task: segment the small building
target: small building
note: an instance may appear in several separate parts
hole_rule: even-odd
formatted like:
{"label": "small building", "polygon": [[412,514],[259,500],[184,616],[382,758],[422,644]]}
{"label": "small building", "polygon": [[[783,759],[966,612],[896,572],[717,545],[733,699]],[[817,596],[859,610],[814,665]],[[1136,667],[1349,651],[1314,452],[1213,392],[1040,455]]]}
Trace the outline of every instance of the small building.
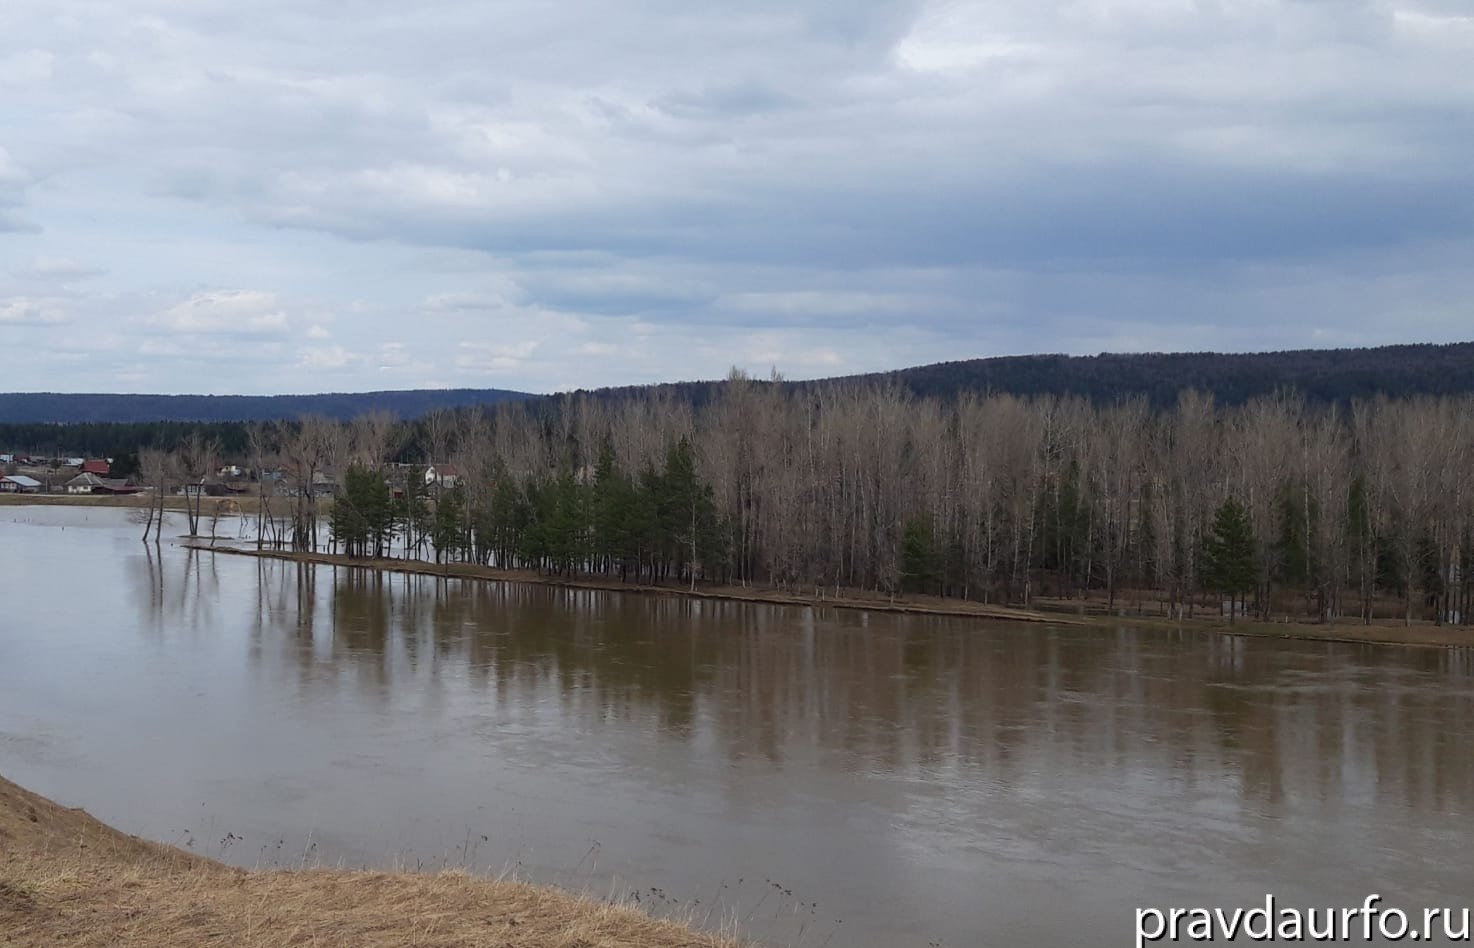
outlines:
{"label": "small building", "polygon": [[[339,492],[339,481],[335,475],[318,471],[312,477],[310,493],[317,498],[328,498],[336,496]],[[276,478],[274,492],[277,496],[297,496],[301,489],[301,482],[296,478],[289,475]]]}
{"label": "small building", "polygon": [[106,459],[86,459],[80,466],[80,471],[85,474],[92,474],[101,477],[107,477],[110,472],[110,462]]}
{"label": "small building", "polygon": [[101,483],[94,489],[94,494],[129,495],[141,493],[144,488],[130,482],[124,478],[100,478]]}
{"label": "small building", "polygon": [[69,480],[64,484],[64,489],[67,494],[90,494],[94,492],[94,488],[102,484],[102,478],[94,473],[84,472]]}
{"label": "small building", "polygon": [[460,474],[456,466],[448,464],[428,465],[425,470],[424,478],[426,486],[438,486],[445,489],[449,489],[455,487],[459,480]]}
{"label": "small building", "polygon": [[339,482],[336,475],[319,471],[313,475],[312,484],[312,493],[317,497],[335,497],[339,492]]}
{"label": "small building", "polygon": [[66,482],[64,489],[69,494],[92,494],[125,495],[140,493],[143,489],[122,478],[105,478],[92,473],[82,473]]}
{"label": "small building", "polygon": [[73,457],[65,459],[62,465],[67,467],[78,468],[80,469],[87,459],[80,457]]}
{"label": "small building", "polygon": [[0,492],[13,493],[40,493],[43,484],[33,478],[23,475],[11,475],[0,478]]}

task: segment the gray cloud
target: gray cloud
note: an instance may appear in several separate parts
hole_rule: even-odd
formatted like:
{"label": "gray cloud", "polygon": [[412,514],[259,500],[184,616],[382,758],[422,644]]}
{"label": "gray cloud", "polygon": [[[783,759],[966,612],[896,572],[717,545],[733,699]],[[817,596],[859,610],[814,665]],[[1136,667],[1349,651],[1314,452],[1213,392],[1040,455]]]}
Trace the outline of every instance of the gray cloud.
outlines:
{"label": "gray cloud", "polygon": [[[127,387],[256,391],[411,384],[483,384],[538,389],[720,374],[733,361],[814,375],[1009,351],[1356,344],[1467,336],[1469,279],[1457,263],[1473,250],[1474,14],[1455,0],[1383,0],[1156,3],[1143,0],[755,2],[718,10],[665,0],[586,8],[447,0],[413,7],[374,0],[260,3],[62,0],[47,9],[1,11],[0,89],[15,116],[0,144],[0,253],[18,262],[0,274],[0,297],[15,315],[47,298],[49,320],[12,315],[6,325],[30,345]],[[9,346],[0,371],[20,387],[57,386],[52,371]],[[193,370],[189,350],[239,354],[251,371]],[[64,332],[95,319],[130,330],[79,348]]]}

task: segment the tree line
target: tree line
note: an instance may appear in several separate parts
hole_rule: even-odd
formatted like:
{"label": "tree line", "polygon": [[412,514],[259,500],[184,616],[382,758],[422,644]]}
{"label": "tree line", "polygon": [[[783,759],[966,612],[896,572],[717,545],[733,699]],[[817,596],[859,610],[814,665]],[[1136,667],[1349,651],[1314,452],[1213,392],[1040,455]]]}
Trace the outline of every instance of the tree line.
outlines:
{"label": "tree line", "polygon": [[[1075,397],[1001,395],[921,398],[896,383],[796,389],[735,374],[700,406],[657,389],[612,400],[580,395],[395,421],[380,413],[341,423],[321,418],[247,426],[243,461],[254,470],[281,470],[294,487],[284,498],[262,490],[259,542],[308,550],[327,542],[351,556],[409,556],[648,582],[756,584],[820,594],[857,590],[934,595],[1028,606],[1039,598],[1096,599],[1110,611],[1147,604],[1175,615],[1225,607],[1233,615],[1373,616],[1375,607],[1410,620],[1461,621],[1471,606],[1474,535],[1474,397],[1371,399],[1347,407],[1315,405],[1288,391],[1228,407],[1191,390],[1163,410],[1138,397],[1100,405]],[[198,477],[214,447],[198,436],[177,453],[144,451],[145,479],[166,483],[166,460]],[[322,531],[315,482],[331,474],[338,492]],[[404,457],[456,466],[454,482],[423,478],[423,466],[405,467]]]}

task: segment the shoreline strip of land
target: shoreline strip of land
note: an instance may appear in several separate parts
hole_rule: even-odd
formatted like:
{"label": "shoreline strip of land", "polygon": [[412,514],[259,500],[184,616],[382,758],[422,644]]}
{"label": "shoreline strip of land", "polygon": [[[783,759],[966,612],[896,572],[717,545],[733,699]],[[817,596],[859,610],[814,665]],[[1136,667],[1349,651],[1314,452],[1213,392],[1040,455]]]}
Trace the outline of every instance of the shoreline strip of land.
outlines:
{"label": "shoreline strip of land", "polygon": [[185,544],[196,550],[306,564],[453,579],[521,583],[591,591],[863,611],[990,620],[1004,622],[1108,628],[1129,627],[1200,631],[1236,636],[1393,646],[1474,647],[1474,628],[1420,624],[1273,622],[1242,620],[1230,623],[1227,618],[1209,615],[1181,619],[1128,613],[1110,615],[1069,613],[1069,602],[1051,602],[1058,611],[1030,610],[949,599],[904,597],[893,600],[850,594],[813,596],[768,587],[657,585],[627,583],[586,577],[549,575],[530,570],[510,570],[459,562],[439,564],[417,559],[357,558],[331,553],[248,548],[213,544],[199,538]]}
{"label": "shoreline strip of land", "polygon": [[[1190,618],[1176,618],[1129,607],[1106,615],[1098,603],[1088,604],[1072,600],[1037,600],[1046,608],[1024,609],[950,599],[906,597],[895,600],[843,591],[840,595],[808,595],[770,587],[714,586],[699,583],[694,591],[684,586],[664,585],[654,586],[582,577],[553,576],[530,570],[508,570],[463,563],[440,564],[412,559],[357,559],[334,554],[246,548],[212,544],[208,538],[184,538],[190,547],[222,553],[255,556],[332,566],[451,578],[525,583],[610,592],[717,599],[791,606],[825,607],[939,616],[966,617],[1037,624],[1191,630],[1238,636],[1374,645],[1446,648],[1474,646],[1474,627],[1380,619],[1370,624],[1346,620],[1323,622],[1285,617],[1275,621],[1244,619],[1234,622],[1206,611]],[[0,494],[0,506],[66,506],[144,508],[145,500],[129,497]],[[255,512],[256,497],[236,504],[244,516]],[[166,498],[171,512],[184,506],[184,498]],[[219,500],[207,497],[206,520],[213,512],[208,505]]]}

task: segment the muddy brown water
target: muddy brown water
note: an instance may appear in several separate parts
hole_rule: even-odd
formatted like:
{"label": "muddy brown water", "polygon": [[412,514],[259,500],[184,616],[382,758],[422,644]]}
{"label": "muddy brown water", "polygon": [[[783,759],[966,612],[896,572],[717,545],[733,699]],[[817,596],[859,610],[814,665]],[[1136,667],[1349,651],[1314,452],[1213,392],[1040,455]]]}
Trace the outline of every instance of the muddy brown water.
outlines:
{"label": "muddy brown water", "polygon": [[0,510],[0,775],[127,830],[245,866],[337,865],[510,871],[600,895],[632,894],[656,909],[787,945],[1130,945],[1136,906],[1260,906],[1271,892],[1282,906],[1353,906],[1373,892],[1403,907],[1466,906],[1474,889],[1474,652],[1232,638],[1200,633],[1015,626],[984,621],[659,598],[379,574],[144,546],[124,511],[55,507]]}

